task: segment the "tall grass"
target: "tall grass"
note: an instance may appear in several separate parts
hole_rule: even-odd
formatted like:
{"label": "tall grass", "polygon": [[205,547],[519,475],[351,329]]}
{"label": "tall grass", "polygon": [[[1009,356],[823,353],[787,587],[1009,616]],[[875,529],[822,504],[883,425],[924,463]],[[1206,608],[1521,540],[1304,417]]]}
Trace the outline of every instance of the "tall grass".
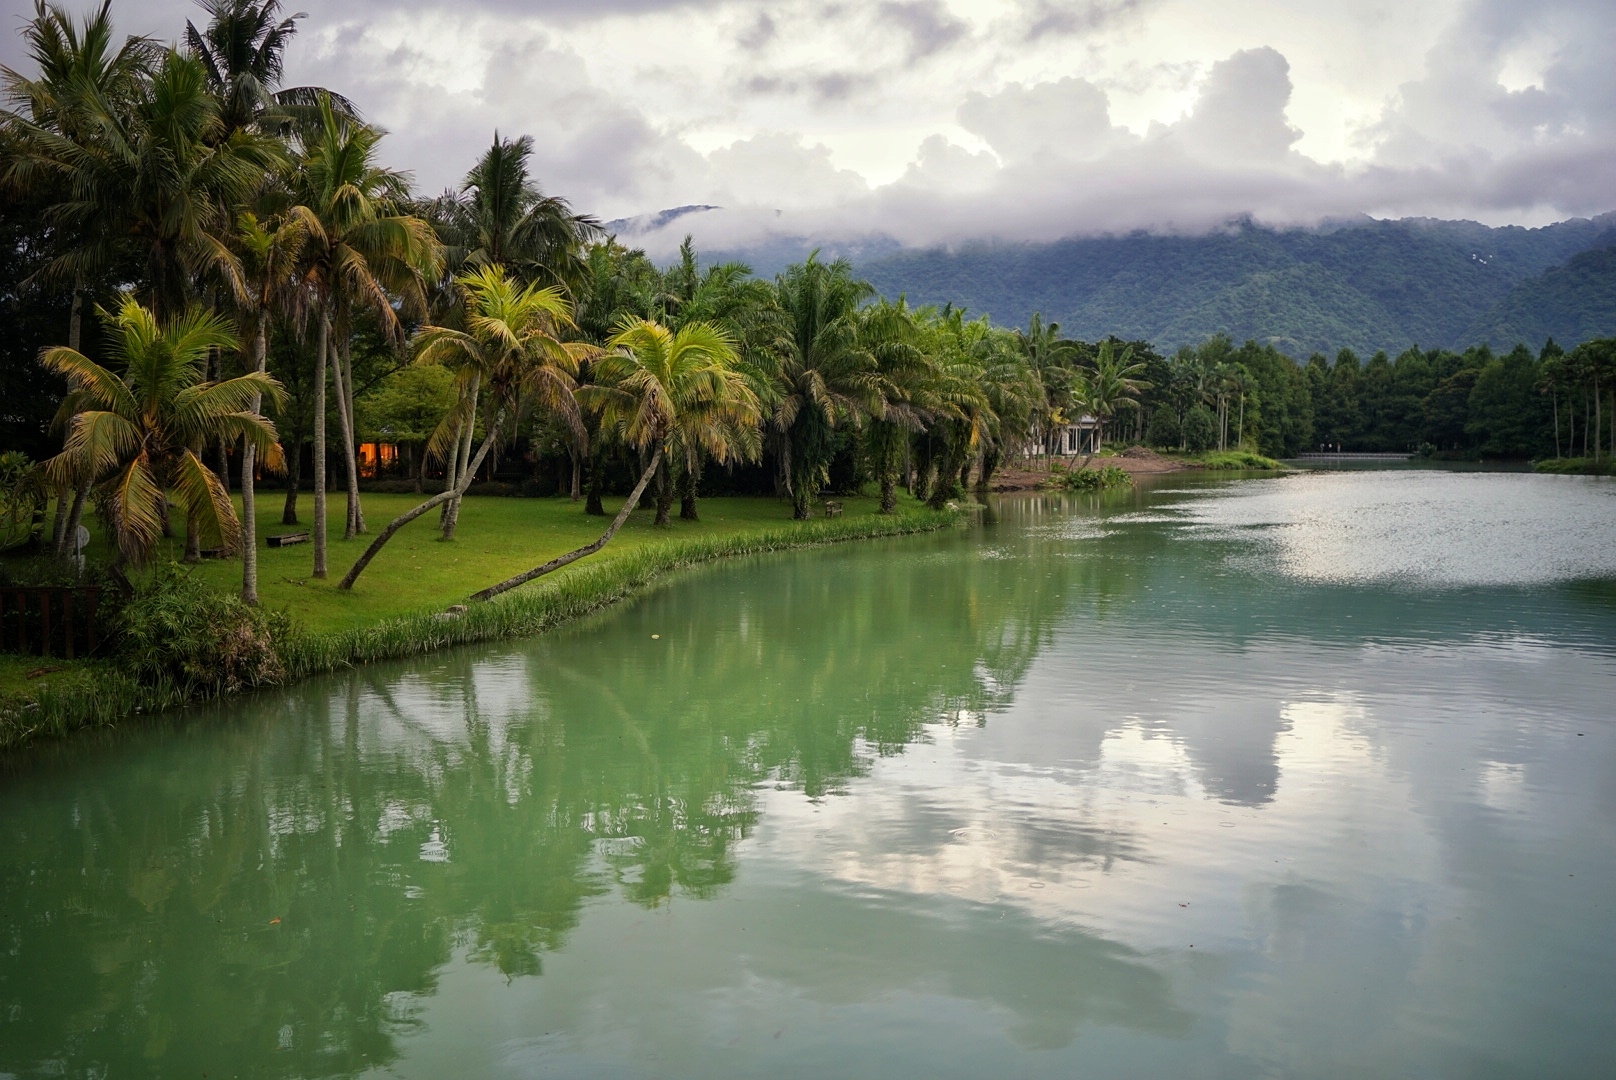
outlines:
{"label": "tall grass", "polygon": [[1286,469],[1281,462],[1252,452],[1239,450],[1209,452],[1192,461],[1209,470],[1228,471],[1276,471]]}
{"label": "tall grass", "polygon": [[[960,520],[958,511],[909,510],[892,516],[813,520],[735,535],[700,537],[626,550],[572,566],[550,578],[457,613],[428,611],[388,618],[369,626],[327,634],[286,633],[275,644],[288,680],[307,677],[375,661],[415,656],[455,646],[533,635],[600,609],[637,592],[669,572],[720,559],[862,539],[908,535],[943,528]],[[165,677],[152,684],[139,682],[121,667],[98,663],[73,679],[43,688],[31,696],[0,699],[0,749],[7,749],[43,738],[63,736],[81,728],[112,726],[138,713],[151,713],[197,700],[197,694]]]}

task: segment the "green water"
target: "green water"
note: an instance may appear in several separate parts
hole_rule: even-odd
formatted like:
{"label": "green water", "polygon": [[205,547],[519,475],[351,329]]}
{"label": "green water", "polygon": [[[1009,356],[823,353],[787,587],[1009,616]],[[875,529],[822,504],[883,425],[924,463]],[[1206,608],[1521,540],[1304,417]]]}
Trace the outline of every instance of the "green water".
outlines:
{"label": "green water", "polygon": [[63,1077],[1146,1077],[1611,1077],[1616,1068],[1616,483],[1579,478],[1399,471],[1195,483],[1178,480],[1108,498],[1008,497],[971,531],[717,564],[547,638],[366,669],[13,761],[0,786],[0,1074]]}

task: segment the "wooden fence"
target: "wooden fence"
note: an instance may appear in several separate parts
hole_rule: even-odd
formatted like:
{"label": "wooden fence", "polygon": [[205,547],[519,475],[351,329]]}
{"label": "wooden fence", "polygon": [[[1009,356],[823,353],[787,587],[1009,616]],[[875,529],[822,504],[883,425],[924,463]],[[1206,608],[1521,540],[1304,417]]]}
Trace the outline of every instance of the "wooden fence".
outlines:
{"label": "wooden fence", "polygon": [[97,616],[102,590],[99,586],[75,587],[0,587],[0,651],[69,658],[92,653],[100,642]]}

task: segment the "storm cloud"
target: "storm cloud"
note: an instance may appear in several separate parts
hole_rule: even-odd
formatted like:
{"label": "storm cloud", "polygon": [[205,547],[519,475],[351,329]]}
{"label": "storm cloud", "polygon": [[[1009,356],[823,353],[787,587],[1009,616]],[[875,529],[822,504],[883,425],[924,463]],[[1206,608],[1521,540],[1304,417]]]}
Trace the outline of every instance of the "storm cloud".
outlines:
{"label": "storm cloud", "polygon": [[[1304,0],[1212,10],[1197,0],[893,0],[868,4],[770,0],[465,0],[452,6],[418,0],[305,0],[289,7],[310,12],[288,56],[288,82],[325,84],[348,95],[389,132],[384,154],[428,192],[456,183],[494,133],[533,135],[540,182],[583,209],[613,218],[698,202],[724,208],[678,219],[667,234],[635,238],[659,253],[692,229],[701,243],[730,246],[778,235],[843,239],[879,234],[907,243],[952,243],[981,238],[1034,239],[1133,229],[1200,231],[1246,215],[1278,224],[1352,215],[1460,217],[1530,224],[1613,209],[1609,177],[1616,174],[1616,50],[1608,0],[1437,0],[1393,10],[1377,0]],[[113,0],[121,28],[173,40],[199,10],[183,0]],[[20,41],[5,34],[0,62],[22,65]]]}

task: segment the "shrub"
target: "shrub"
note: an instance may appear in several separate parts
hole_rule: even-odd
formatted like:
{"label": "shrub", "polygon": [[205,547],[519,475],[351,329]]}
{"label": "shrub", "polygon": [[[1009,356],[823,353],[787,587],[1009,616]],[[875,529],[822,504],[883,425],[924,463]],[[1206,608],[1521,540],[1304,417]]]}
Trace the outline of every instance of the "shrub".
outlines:
{"label": "shrub", "polygon": [[1616,459],[1606,458],[1597,460],[1589,458],[1560,458],[1541,460],[1533,463],[1534,472],[1567,475],[1616,475]]}
{"label": "shrub", "polygon": [[142,582],[112,618],[116,663],[142,686],[171,689],[181,699],[199,699],[281,682],[287,673],[279,651],[293,630],[286,614],[269,612],[248,605],[235,594],[214,591],[172,563]]}
{"label": "shrub", "polygon": [[1285,468],[1279,461],[1249,451],[1233,450],[1207,454],[1199,463],[1205,468],[1215,470],[1238,471],[1271,471]]}
{"label": "shrub", "polygon": [[1181,443],[1181,433],[1179,420],[1175,411],[1167,406],[1159,406],[1151,416],[1148,433],[1150,444],[1160,449],[1177,450]]}
{"label": "shrub", "polygon": [[1201,453],[1211,448],[1217,440],[1217,421],[1210,409],[1203,405],[1197,405],[1186,414],[1182,427],[1182,435],[1185,448],[1192,453]]}
{"label": "shrub", "polygon": [[1096,491],[1132,485],[1133,481],[1131,475],[1118,466],[1107,466],[1101,469],[1068,469],[1057,464],[1053,466],[1052,476],[1043,484],[1046,488],[1071,491]]}

